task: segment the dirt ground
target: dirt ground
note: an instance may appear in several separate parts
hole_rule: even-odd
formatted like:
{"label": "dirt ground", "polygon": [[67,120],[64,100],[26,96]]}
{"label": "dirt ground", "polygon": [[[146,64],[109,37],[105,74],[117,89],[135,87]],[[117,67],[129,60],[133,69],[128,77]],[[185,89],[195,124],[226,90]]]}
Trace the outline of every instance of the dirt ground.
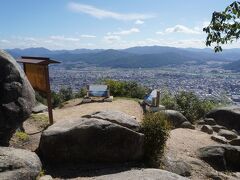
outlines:
{"label": "dirt ground", "polygon": [[115,100],[112,102],[98,102],[83,104],[78,105],[81,101],[81,99],[76,99],[71,101],[70,101],[64,105],[61,109],[57,109],[53,111],[54,119],[54,121],[56,121],[72,119],[78,118],[84,115],[92,113],[97,111],[104,110],[120,111],[132,116],[135,116],[136,118],[139,122],[142,120],[143,116],[143,111],[141,107],[137,102],[133,100],[123,99],[119,99]]}

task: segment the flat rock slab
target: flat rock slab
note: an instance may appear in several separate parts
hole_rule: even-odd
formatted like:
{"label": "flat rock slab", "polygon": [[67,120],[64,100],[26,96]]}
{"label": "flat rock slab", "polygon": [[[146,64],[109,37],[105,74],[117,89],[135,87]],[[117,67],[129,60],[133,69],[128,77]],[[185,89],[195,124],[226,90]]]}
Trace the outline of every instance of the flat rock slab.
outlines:
{"label": "flat rock slab", "polygon": [[218,133],[219,136],[222,136],[229,140],[230,140],[234,139],[238,137],[237,134],[231,131],[223,129],[221,129]]}
{"label": "flat rock slab", "polygon": [[96,177],[93,178],[96,180],[133,180],[185,180],[189,179],[176,174],[164,170],[156,169],[137,169],[135,170],[131,170],[114,174],[109,175],[105,175]]}
{"label": "flat rock slab", "polygon": [[218,145],[216,146],[210,146],[204,147],[199,149],[199,158],[203,160],[210,164],[213,168],[220,171],[224,171],[228,170],[233,171],[240,171],[240,146],[224,145]]}
{"label": "flat rock slab", "polygon": [[216,123],[214,119],[212,118],[205,118],[204,121],[206,125],[216,125]]}
{"label": "flat rock slab", "polygon": [[113,163],[135,161],[141,159],[143,155],[143,151],[144,135],[131,130],[127,128],[111,122],[104,120],[93,118],[79,118],[79,119],[64,121],[60,121],[51,126],[43,132],[40,140],[39,151],[40,156],[44,161],[55,164],[60,163],[65,163],[100,162],[98,163],[105,162]]}
{"label": "flat rock slab", "polygon": [[38,102],[32,110],[33,113],[41,113],[48,110],[48,107],[46,105],[39,103]]}
{"label": "flat rock slab", "polygon": [[28,151],[20,149],[16,149],[8,147],[0,147],[0,179],[3,180],[15,180],[13,179],[22,180],[33,180],[37,177],[41,170],[41,162],[37,155],[35,153]]}
{"label": "flat rock slab", "polygon": [[213,125],[215,126],[212,126],[213,131],[214,131],[218,133],[221,129],[226,129],[226,127],[218,125]]}
{"label": "flat rock slab", "polygon": [[140,129],[140,125],[137,121],[135,117],[131,116],[119,111],[97,111],[99,112],[91,113],[93,114],[83,116],[83,117],[90,118],[95,118],[104,120],[126,127],[135,131],[138,131]]}

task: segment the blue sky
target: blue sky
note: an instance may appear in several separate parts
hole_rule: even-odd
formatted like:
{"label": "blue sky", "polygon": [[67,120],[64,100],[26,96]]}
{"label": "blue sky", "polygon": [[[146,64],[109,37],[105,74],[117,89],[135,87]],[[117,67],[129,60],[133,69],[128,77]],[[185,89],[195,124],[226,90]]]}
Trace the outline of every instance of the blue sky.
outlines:
{"label": "blue sky", "polygon": [[[123,0],[119,1],[115,0],[23,0],[6,0],[1,2],[0,19],[1,19],[0,38],[0,48],[14,48],[45,47],[51,49],[68,49],[87,48],[91,49],[100,48],[109,48],[120,49],[134,46],[157,45],[180,47],[192,47],[205,48],[204,42],[206,35],[201,29],[209,23],[213,11],[221,11],[233,1],[223,0]],[[240,47],[240,43],[235,43],[227,47]]]}

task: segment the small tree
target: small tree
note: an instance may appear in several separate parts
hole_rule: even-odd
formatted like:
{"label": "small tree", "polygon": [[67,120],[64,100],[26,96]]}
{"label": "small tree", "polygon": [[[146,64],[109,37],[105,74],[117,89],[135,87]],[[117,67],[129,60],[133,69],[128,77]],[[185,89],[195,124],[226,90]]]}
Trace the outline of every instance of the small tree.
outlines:
{"label": "small tree", "polygon": [[210,46],[214,43],[216,43],[216,46],[214,48],[215,52],[223,51],[221,45],[231,43],[235,40],[239,39],[240,35],[240,3],[239,1],[235,1],[227,7],[224,11],[220,12],[214,12],[212,16],[212,19],[208,27],[206,27],[202,30],[207,33],[206,46]]}

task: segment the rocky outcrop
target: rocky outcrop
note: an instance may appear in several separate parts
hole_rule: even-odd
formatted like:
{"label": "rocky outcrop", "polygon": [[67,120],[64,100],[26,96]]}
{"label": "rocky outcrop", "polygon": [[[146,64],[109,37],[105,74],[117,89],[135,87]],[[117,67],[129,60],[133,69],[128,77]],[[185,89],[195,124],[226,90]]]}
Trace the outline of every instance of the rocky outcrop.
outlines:
{"label": "rocky outcrop", "polygon": [[203,160],[210,164],[211,166],[217,170],[223,171],[227,170],[234,171],[239,171],[240,169],[240,146],[222,145],[218,145],[220,146],[210,146],[204,147],[199,149],[199,157]]}
{"label": "rocky outcrop", "polygon": [[228,142],[226,138],[222,136],[214,135],[210,137],[212,138],[211,139],[219,143],[224,144],[228,144]]}
{"label": "rocky outcrop", "polygon": [[130,129],[109,121],[95,118],[80,118],[75,120],[61,121],[57,122],[42,133],[42,134],[38,151],[41,158],[49,163],[55,163],[53,164],[62,163],[70,163],[93,162],[124,162],[140,160],[143,155],[143,151],[144,135],[140,133],[134,131]]}
{"label": "rocky outcrop", "polygon": [[106,175],[95,177],[94,178],[94,179],[99,180],[138,180],[142,179],[153,180],[187,180],[187,178],[181,176],[164,170],[156,169],[133,169],[135,170],[131,170],[114,174]]}
{"label": "rocky outcrop", "polygon": [[118,124],[124,127],[131,129],[135,131],[138,131],[140,129],[140,125],[137,121],[135,117],[131,116],[119,111],[97,111],[99,112],[91,113],[93,114],[83,116],[83,117],[90,118],[95,118],[105,120],[113,123]]}
{"label": "rocky outcrop", "polygon": [[204,124],[209,125],[216,125],[216,123],[214,119],[212,118],[205,118],[204,120]]}
{"label": "rocky outcrop", "polygon": [[226,107],[213,110],[206,115],[206,117],[211,118],[213,118],[216,122],[216,123],[225,127],[228,129],[234,129],[239,132],[240,132],[240,107],[238,106],[234,106],[230,107]]}
{"label": "rocky outcrop", "polygon": [[177,111],[173,110],[165,110],[160,112],[162,112],[162,113],[166,115],[166,116],[173,128],[180,128],[181,126],[184,122],[188,122],[190,123],[183,114]]}
{"label": "rocky outcrop", "polygon": [[0,147],[0,179],[3,180],[15,180],[13,179],[22,180],[35,180],[41,170],[41,163],[38,157],[35,153],[20,149],[16,149],[8,147]]}
{"label": "rocky outcrop", "polygon": [[218,133],[219,136],[222,136],[229,140],[230,140],[234,139],[238,137],[237,134],[231,131],[223,129],[221,129]]}
{"label": "rocky outcrop", "polygon": [[14,59],[4,51],[0,50],[0,146],[7,146],[10,139],[13,134],[18,127],[22,125],[23,122],[28,118],[32,111],[32,109],[35,103],[35,94],[31,86],[26,77]]}
{"label": "rocky outcrop", "polygon": [[163,169],[168,171],[182,176],[187,177],[191,176],[191,172],[192,168],[189,164],[183,161],[179,160],[175,160],[174,158],[169,157],[165,156],[167,157],[162,158],[162,165]]}
{"label": "rocky outcrop", "polygon": [[180,128],[193,129],[195,129],[195,126],[188,121],[183,122],[180,126]]}
{"label": "rocky outcrop", "polygon": [[211,126],[209,125],[203,125],[201,129],[201,131],[205,132],[209,134],[213,134],[213,130]]}
{"label": "rocky outcrop", "polygon": [[240,146],[240,137],[233,139],[228,143],[235,146]]}

